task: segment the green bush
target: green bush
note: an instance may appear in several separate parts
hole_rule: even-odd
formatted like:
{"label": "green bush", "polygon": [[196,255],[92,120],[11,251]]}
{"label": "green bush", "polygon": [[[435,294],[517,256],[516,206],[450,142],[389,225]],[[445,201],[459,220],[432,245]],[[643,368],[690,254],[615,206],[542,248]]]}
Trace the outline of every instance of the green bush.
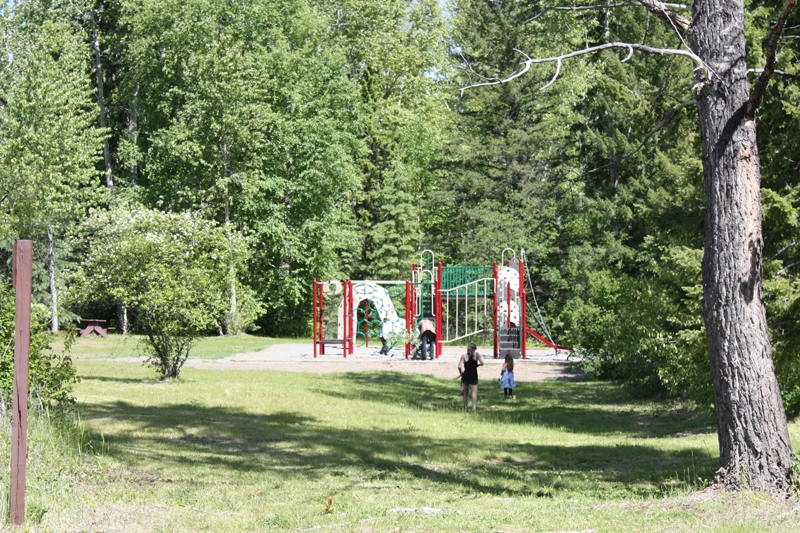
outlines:
{"label": "green bush", "polygon": [[[47,340],[43,320],[47,310],[35,305],[32,310],[30,352],[29,387],[29,404],[33,407],[42,410],[51,407],[62,409],[71,407],[75,402],[71,389],[78,379],[70,357],[66,354],[60,355],[52,351]],[[3,412],[10,410],[13,384],[14,362],[15,296],[15,290],[7,283],[0,281],[0,408]]]}
{"label": "green bush", "polygon": [[581,296],[569,301],[564,314],[569,325],[569,340],[579,347],[578,352],[583,358],[583,369],[593,372],[598,378],[619,380],[633,392],[643,396],[659,394],[685,398],[706,404],[713,401],[704,325],[701,306],[700,265],[701,251],[684,248],[653,248],[641,256],[644,267],[638,277],[609,269],[590,271],[583,276]]}

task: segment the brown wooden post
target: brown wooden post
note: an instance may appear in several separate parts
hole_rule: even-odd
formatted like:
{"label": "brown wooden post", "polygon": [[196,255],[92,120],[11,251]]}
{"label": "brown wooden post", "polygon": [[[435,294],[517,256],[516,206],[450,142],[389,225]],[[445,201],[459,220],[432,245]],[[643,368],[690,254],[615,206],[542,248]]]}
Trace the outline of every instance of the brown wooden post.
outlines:
{"label": "brown wooden post", "polygon": [[15,341],[12,416],[12,439],[9,510],[12,521],[19,525],[24,523],[25,507],[26,451],[30,332],[32,273],[32,240],[19,240],[14,243],[13,254],[13,285],[16,293],[15,300]]}

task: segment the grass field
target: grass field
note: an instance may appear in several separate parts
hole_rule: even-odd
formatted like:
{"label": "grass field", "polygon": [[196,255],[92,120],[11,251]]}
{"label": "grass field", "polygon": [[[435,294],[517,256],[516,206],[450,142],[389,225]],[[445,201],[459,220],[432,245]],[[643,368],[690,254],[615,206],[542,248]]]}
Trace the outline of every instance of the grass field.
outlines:
{"label": "grass field", "polygon": [[[185,369],[179,382],[157,382],[150,370],[139,365],[79,358],[81,415],[100,465],[83,478],[70,480],[59,503],[48,505],[37,531],[135,532],[140,531],[324,531],[403,532],[706,531],[729,532],[800,531],[800,503],[796,500],[778,503],[756,493],[712,497],[694,492],[707,486],[717,466],[717,440],[711,416],[673,404],[633,400],[614,384],[594,382],[519,383],[516,401],[504,402],[494,382],[481,385],[478,414],[463,414],[456,382],[407,373],[312,374]],[[800,426],[789,427],[795,443],[800,437]]]}
{"label": "grass field", "polygon": [[[198,338],[190,352],[191,359],[219,359],[237,354],[257,352],[275,344],[304,342],[310,345],[312,339],[283,339],[242,334],[234,336],[214,336]],[[84,338],[77,338],[70,351],[74,357],[121,358],[142,357],[143,353],[140,346],[141,335],[128,335],[110,334],[107,339],[92,334]],[[64,350],[64,337],[53,337],[50,344],[53,350],[60,353]]]}

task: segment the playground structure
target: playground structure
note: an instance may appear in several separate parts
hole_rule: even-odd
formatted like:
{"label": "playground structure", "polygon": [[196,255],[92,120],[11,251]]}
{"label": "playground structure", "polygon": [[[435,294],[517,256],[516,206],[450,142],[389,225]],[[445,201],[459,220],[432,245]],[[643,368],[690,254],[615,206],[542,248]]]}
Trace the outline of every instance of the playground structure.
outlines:
{"label": "playground structure", "polygon": [[[411,279],[399,281],[363,280],[313,281],[313,331],[314,357],[325,352],[325,346],[336,345],[343,347],[344,355],[353,354],[355,346],[369,345],[369,338],[382,332],[392,345],[404,343],[406,359],[412,354],[412,339],[416,339],[418,322],[426,317],[434,323],[436,338],[434,351],[437,359],[442,352],[443,345],[479,335],[492,335],[494,357],[525,358],[528,335],[557,350],[572,350],[553,342],[538,309],[522,249],[518,258],[513,250],[507,248],[502,252],[500,266],[495,262],[490,266],[446,266],[436,261],[433,251],[427,250],[420,253],[420,263],[412,266]],[[335,338],[326,338],[325,332],[334,330],[331,315],[324,313],[326,300],[337,306]],[[529,310],[543,332],[542,336],[527,325]],[[526,288],[526,272],[535,309],[528,305]],[[511,257],[505,258],[507,251]]]}

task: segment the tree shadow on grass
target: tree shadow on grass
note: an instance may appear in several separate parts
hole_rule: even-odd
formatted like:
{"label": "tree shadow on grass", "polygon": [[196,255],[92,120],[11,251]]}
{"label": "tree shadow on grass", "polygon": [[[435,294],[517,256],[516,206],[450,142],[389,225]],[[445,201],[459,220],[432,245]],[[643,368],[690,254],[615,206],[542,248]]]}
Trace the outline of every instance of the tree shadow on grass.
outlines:
{"label": "tree shadow on grass", "polygon": [[[386,430],[370,428],[344,428],[325,423],[318,418],[289,411],[260,414],[237,408],[212,407],[189,403],[142,406],[123,401],[105,404],[84,404],[84,420],[118,421],[130,427],[119,431],[110,426],[105,434],[107,454],[132,467],[161,463],[225,469],[242,472],[270,472],[289,481],[323,479],[343,470],[358,472],[353,483],[373,485],[398,474],[407,478],[443,486],[448,490],[473,492],[488,495],[527,495],[542,487],[579,490],[586,475],[596,482],[622,486],[629,483],[646,482],[657,492],[659,485],[673,480],[675,473],[699,464],[709,466],[713,461],[707,450],[695,447],[672,453],[648,445],[590,445],[566,446],[515,441],[481,442],[462,432],[446,437],[434,437],[413,427]],[[493,447],[483,461],[460,462],[458,454],[477,445]],[[418,386],[412,379],[406,393],[416,392]],[[576,408],[570,415],[592,417]]]}
{"label": "tree shadow on grass", "polygon": [[82,376],[80,380],[88,382],[94,381],[101,382],[115,383],[134,384],[139,384],[158,383],[158,378],[143,378],[139,377],[133,378],[128,378],[104,376]]}
{"label": "tree shadow on grass", "polygon": [[[627,437],[654,438],[714,432],[714,419],[706,413],[632,398],[619,386],[608,383],[527,382],[517,384],[514,402],[504,401],[497,381],[479,381],[478,394],[478,406],[482,419],[504,425],[517,423],[530,424],[556,428],[566,431],[594,435],[623,435]],[[384,372],[380,373],[342,373],[338,379],[347,383],[346,392],[321,390],[320,393],[341,399],[375,401],[417,410],[462,411],[463,402],[460,392],[460,382],[443,380],[428,376],[408,373]],[[647,410],[636,409],[636,404],[648,406]]]}

